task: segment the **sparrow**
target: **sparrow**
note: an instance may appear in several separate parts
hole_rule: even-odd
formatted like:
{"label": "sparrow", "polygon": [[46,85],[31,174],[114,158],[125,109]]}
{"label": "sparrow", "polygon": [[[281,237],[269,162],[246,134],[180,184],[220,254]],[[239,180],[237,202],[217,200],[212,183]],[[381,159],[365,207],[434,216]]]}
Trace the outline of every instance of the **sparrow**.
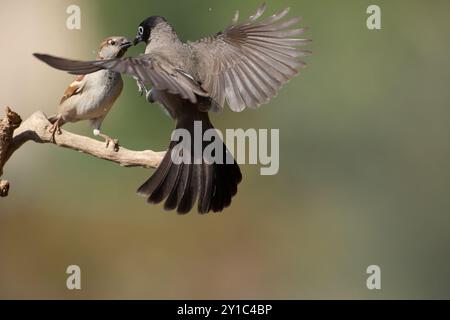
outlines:
{"label": "sparrow", "polygon": [[[82,74],[77,76],[73,82],[69,85],[60,101],[56,115],[50,117],[49,120],[53,125],[48,129],[52,134],[52,139],[55,140],[55,133],[61,134],[60,127],[67,122],[76,122],[82,120],[89,120],[93,128],[93,132],[94,136],[99,136],[105,140],[107,148],[111,143],[116,151],[118,147],[118,140],[110,137],[100,131],[102,123],[111,108],[121,93],[123,88],[123,81],[120,73],[110,70],[105,69],[89,74]],[[125,37],[114,36],[107,38],[101,42],[97,57],[99,61],[108,59],[121,58],[133,43]]]}
{"label": "sparrow", "polygon": [[[75,74],[87,74],[105,69],[133,76],[143,85],[151,83],[152,89],[147,95],[148,100],[158,102],[174,120],[176,129],[184,129],[193,135],[195,121],[202,123],[202,133],[214,127],[209,118],[209,111],[221,111],[226,101],[232,111],[240,112],[247,108],[255,109],[276,96],[281,86],[298,74],[306,64],[298,59],[310,52],[296,47],[307,44],[309,40],[294,37],[304,33],[305,29],[292,27],[299,22],[300,18],[282,19],[289,13],[289,8],[264,19],[260,19],[267,7],[263,4],[255,13],[243,22],[239,22],[239,11],[235,14],[231,25],[221,32],[194,42],[182,42],[169,22],[162,16],[151,16],[140,23],[133,44],[146,43],[145,53],[135,57],[119,58],[97,61],[84,61],[70,60],[49,55],[40,54],[35,56],[54,67]],[[168,210],[176,209],[179,214],[189,213],[197,200],[199,213],[218,212],[229,206],[242,179],[240,168],[235,161],[212,162],[202,161],[200,165],[195,161],[177,164],[172,159],[171,154],[178,142],[171,140],[166,155],[152,176],[138,189],[138,193],[146,197],[148,202],[155,204],[164,202],[164,208]],[[222,141],[224,158],[231,155]],[[193,150],[187,150],[191,160],[197,160]],[[203,143],[203,150],[207,146]]]}

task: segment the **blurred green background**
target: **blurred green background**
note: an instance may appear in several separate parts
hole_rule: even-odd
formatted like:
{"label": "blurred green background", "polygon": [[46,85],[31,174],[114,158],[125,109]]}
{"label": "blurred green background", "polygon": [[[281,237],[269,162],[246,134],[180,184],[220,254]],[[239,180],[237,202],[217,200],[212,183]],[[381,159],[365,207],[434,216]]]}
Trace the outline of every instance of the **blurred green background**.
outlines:
{"label": "blurred green background", "polygon": [[[230,208],[220,214],[178,216],[157,206],[150,206],[134,193],[138,186],[152,174],[152,170],[122,168],[115,164],[49,145],[28,144],[17,152],[4,169],[4,176],[12,185],[9,197],[0,200],[0,298],[133,298],[137,299],[158,298],[273,298],[277,299],[324,298],[450,298],[450,125],[450,43],[448,39],[450,2],[407,0],[385,1],[280,0],[268,1],[268,14],[290,5],[292,15],[302,15],[313,55],[305,59],[309,66],[301,75],[285,86],[275,100],[256,111],[249,110],[239,114],[227,110],[212,119],[217,128],[280,128],[280,172],[274,176],[259,176],[259,166],[242,166],[244,179]],[[220,30],[228,25],[236,9],[240,10],[242,19],[255,11],[261,1],[166,0],[98,1],[24,1],[2,0],[0,4],[0,32],[4,45],[1,55],[0,105],[9,105],[25,118],[38,109],[51,115],[72,76],[49,68],[30,57],[36,51],[84,59],[94,58],[99,41],[110,35],[134,36],[138,24],[149,15],[163,15],[171,22],[182,39],[193,40]],[[164,150],[174,124],[157,106],[147,104],[137,96],[135,82],[127,77],[124,92],[105,121],[103,129],[128,148]],[[69,291],[66,287],[66,267],[71,264],[80,265],[82,272],[82,291]],[[371,31],[366,28],[366,7],[377,3],[382,9],[382,31]],[[69,4],[78,4],[82,11],[82,30],[66,30],[66,9]],[[366,288],[366,267],[373,264],[380,265],[382,274],[382,289],[371,291]],[[88,123],[67,124],[66,129],[91,136]],[[128,51],[132,56],[144,50],[142,45]]]}

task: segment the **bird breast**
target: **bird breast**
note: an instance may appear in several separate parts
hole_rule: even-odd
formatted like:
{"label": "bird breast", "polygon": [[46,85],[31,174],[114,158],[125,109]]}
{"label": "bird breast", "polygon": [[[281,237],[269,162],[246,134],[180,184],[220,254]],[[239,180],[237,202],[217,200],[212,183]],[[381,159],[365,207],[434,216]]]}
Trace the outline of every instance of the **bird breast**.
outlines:
{"label": "bird breast", "polygon": [[91,119],[103,117],[107,114],[115,101],[121,93],[123,86],[123,82],[120,74],[118,73],[106,70],[102,70],[85,76],[85,82],[81,91],[81,93],[74,95],[65,101],[60,107],[60,112],[67,121],[75,121]]}

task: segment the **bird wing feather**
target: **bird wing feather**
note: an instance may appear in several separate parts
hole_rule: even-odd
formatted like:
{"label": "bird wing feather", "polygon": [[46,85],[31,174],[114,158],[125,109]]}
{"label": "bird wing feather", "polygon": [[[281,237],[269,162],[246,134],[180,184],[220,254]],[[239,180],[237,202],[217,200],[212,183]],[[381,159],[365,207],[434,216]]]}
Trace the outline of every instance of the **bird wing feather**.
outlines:
{"label": "bird wing feather", "polygon": [[60,101],[60,104],[63,104],[66,100],[75,95],[80,94],[83,90],[85,83],[85,81],[83,81],[85,77],[84,75],[80,75],[75,78],[75,79],[68,87],[65,91]]}
{"label": "bird wing feather", "polygon": [[264,3],[255,14],[242,23],[238,23],[238,11],[233,19],[233,24],[224,31],[189,44],[193,50],[199,64],[199,77],[202,82],[202,86],[222,109],[226,99],[232,111],[242,111],[246,107],[255,108],[267,102],[276,95],[281,86],[294,77],[305,64],[297,58],[306,55],[310,52],[296,47],[307,44],[310,40],[294,38],[293,37],[302,34],[306,29],[292,29],[293,26],[299,22],[301,18],[292,18],[283,22],[279,21],[289,13],[288,8],[263,20],[259,19],[265,11],[266,7]]}
{"label": "bird wing feather", "polygon": [[70,74],[83,75],[106,69],[133,76],[145,83],[149,83],[156,89],[179,95],[184,99],[190,100],[193,103],[197,103],[197,99],[196,95],[208,97],[208,94],[194,78],[190,77],[188,73],[175,67],[166,59],[160,55],[156,54],[145,54],[135,57],[120,58],[112,59],[89,61],[80,61],[67,59],[44,54],[39,54],[35,53],[34,56],[40,60],[57,69],[69,72]]}

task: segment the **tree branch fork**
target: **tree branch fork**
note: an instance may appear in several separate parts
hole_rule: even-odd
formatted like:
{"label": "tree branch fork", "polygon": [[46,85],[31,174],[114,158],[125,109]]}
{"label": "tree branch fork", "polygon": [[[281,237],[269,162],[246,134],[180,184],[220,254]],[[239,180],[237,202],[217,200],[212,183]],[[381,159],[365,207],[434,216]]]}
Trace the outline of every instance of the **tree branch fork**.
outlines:
{"label": "tree branch fork", "polygon": [[44,113],[40,111],[34,112],[30,117],[23,121],[20,116],[8,107],[6,107],[6,114],[4,118],[0,120],[0,197],[5,197],[8,195],[10,184],[7,180],[2,180],[3,171],[3,167],[13,154],[27,142],[32,141],[36,143],[50,143],[60,147],[69,149],[84,153],[94,157],[114,162],[124,167],[132,167],[155,168],[158,166],[164,156],[165,152],[157,152],[150,150],[136,151],[130,150],[120,146],[118,150],[115,150],[113,145],[106,147],[105,143],[91,138],[75,134],[65,130],[61,130],[61,134],[55,134],[55,139],[52,138],[52,133],[48,130],[51,124]]}

